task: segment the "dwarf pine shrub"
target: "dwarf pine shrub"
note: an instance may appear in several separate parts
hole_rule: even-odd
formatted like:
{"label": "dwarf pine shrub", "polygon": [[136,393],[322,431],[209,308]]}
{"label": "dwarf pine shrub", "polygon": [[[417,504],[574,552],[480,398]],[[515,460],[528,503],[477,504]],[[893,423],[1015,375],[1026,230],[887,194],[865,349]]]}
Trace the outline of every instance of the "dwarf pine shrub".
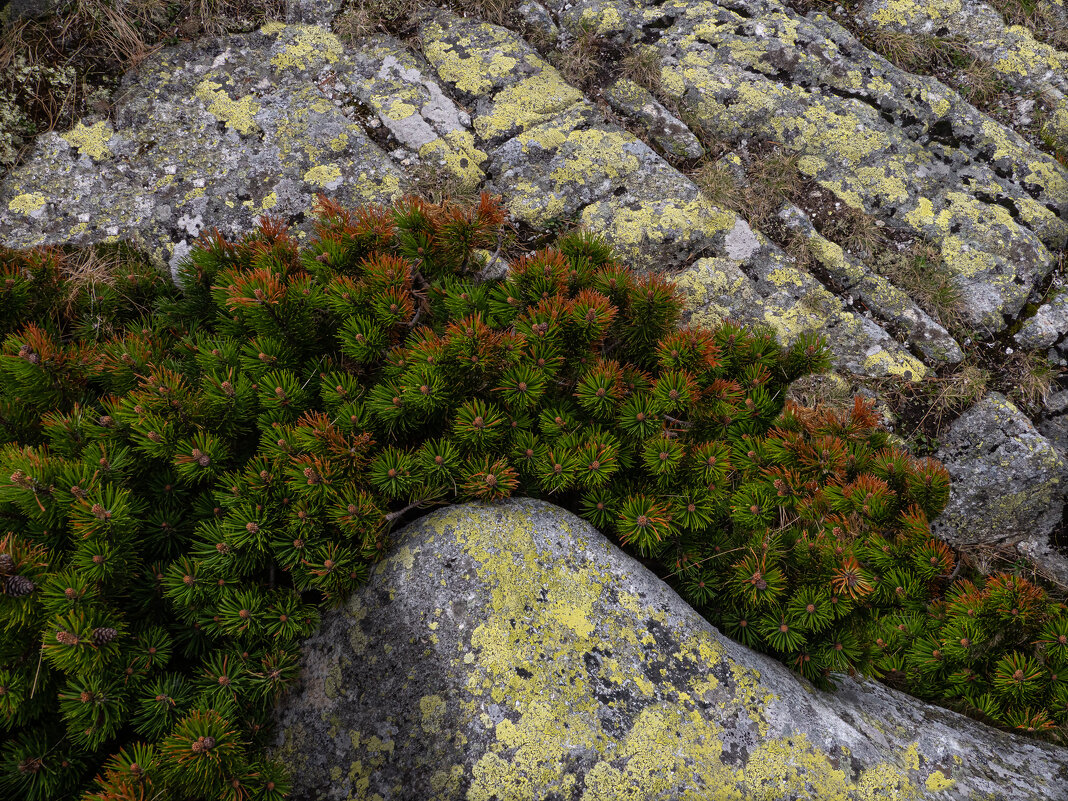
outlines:
{"label": "dwarf pine shrub", "polygon": [[946,471],[891,444],[864,401],[842,416],[787,403],[788,383],[828,363],[822,342],[806,336],[784,349],[771,334],[724,323],[713,330],[678,326],[681,303],[669,281],[627,270],[599,239],[577,232],[513,261],[504,280],[477,280],[505,218],[499,204],[485,196],[471,209],[414,200],[350,211],[320,196],[316,235],[303,250],[277,220],[265,219],[238,243],[206,232],[181,268],[181,290],[147,267],[124,263],[90,283],[71,282],[67,253],[57,249],[0,252],[0,724],[0,793],[19,799],[282,799],[288,790],[285,772],[262,754],[273,703],[297,676],[300,641],[316,627],[321,606],[343,601],[387,547],[389,530],[434,504],[530,495],[570,507],[666,574],[687,600],[735,639],[776,656],[817,684],[852,670],[877,675],[915,694],[1006,726],[1061,738],[1068,717],[1068,614],[1039,587],[1016,575],[972,576],[928,527],[949,498]]}

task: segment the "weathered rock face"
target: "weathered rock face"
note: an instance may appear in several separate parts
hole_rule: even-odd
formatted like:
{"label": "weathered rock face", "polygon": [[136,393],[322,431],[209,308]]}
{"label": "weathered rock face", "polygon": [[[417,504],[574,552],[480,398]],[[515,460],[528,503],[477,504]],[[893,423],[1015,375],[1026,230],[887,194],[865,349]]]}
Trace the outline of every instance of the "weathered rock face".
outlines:
{"label": "weathered rock face", "polygon": [[1063,457],[1017,408],[1001,394],[991,392],[956,421],[947,432],[936,456],[944,463],[952,478],[950,502],[944,512],[932,525],[932,531],[955,545],[996,544],[1015,546],[1023,555],[1036,557],[1068,587],[1068,561],[1050,549],[1049,534],[1062,519],[1066,467]]}
{"label": "weathered rock face", "polygon": [[[958,36],[968,42],[972,51],[988,64],[999,80],[1011,86],[1021,95],[1020,102],[1025,105],[1029,96],[1041,91],[1053,99],[1054,111],[1045,123],[1050,134],[1068,140],[1068,105],[1064,94],[1068,89],[1068,54],[1036,39],[1026,27],[1007,24],[992,6],[977,0],[957,0],[953,2],[914,2],[910,0],[867,0],[860,4],[860,17],[870,24],[886,30],[903,31],[912,34],[934,34]],[[1056,44],[1063,47],[1068,40],[1068,10],[1060,0],[1039,0],[1035,5],[1047,13],[1061,29]],[[1017,113],[1028,113],[1026,106]]]}
{"label": "weathered rock face", "polygon": [[583,521],[544,502],[527,500],[449,508],[414,523],[397,537],[392,557],[377,566],[369,583],[331,614],[305,648],[301,684],[279,710],[278,752],[293,769],[296,799],[499,799],[737,799],[1063,799],[1068,798],[1068,751],[1002,733],[869,682],[846,680],[836,693],[817,692],[780,665],[722,637],[663,583]]}

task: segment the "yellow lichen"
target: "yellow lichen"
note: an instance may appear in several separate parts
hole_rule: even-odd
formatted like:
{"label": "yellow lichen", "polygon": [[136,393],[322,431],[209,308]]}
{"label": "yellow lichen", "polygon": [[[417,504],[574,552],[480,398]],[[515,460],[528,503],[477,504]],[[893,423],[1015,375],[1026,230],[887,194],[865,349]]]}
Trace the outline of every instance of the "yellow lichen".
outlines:
{"label": "yellow lichen", "polygon": [[417,109],[414,105],[404,102],[392,102],[388,107],[384,107],[382,112],[386,118],[392,121],[400,121],[417,114]]}
{"label": "yellow lichen", "polygon": [[440,732],[448,704],[439,695],[427,695],[420,698],[421,728],[428,733],[436,733]]}
{"label": "yellow lichen", "polygon": [[24,193],[14,197],[8,204],[9,210],[26,215],[29,215],[41,210],[48,201],[45,195],[38,193]]}
{"label": "yellow lichen", "polygon": [[221,90],[221,85],[209,80],[203,80],[195,89],[195,96],[207,105],[207,111],[241,134],[246,135],[261,131],[254,118],[260,107],[253,99],[251,95],[247,95],[237,100],[232,99],[226,92]]}
{"label": "yellow lichen", "polygon": [[896,357],[885,350],[881,349],[866,358],[864,362],[865,370],[871,374],[878,374],[882,373],[899,376],[909,381],[920,381],[926,376],[927,369],[923,363],[910,354],[904,353]]}
{"label": "yellow lichen", "polygon": [[331,64],[339,60],[343,52],[343,47],[337,36],[322,27],[313,25],[293,26],[298,30],[294,38],[272,57],[271,63],[277,70],[292,69],[309,69],[319,58]]}
{"label": "yellow lichen", "polygon": [[443,163],[446,170],[458,179],[462,188],[471,189],[480,185],[485,176],[479,166],[488,159],[487,153],[474,147],[474,136],[468,131],[459,129],[448,133],[444,138],[436,139],[421,147],[419,152],[420,158],[430,161],[439,160]]}
{"label": "yellow lichen", "polygon": [[916,24],[921,24],[928,20],[945,20],[960,12],[962,5],[961,0],[924,0],[920,3],[915,0],[885,0],[877,11],[870,15],[871,20],[882,26],[897,26],[906,27]]}
{"label": "yellow lichen", "polygon": [[940,771],[934,771],[928,777],[925,783],[926,789],[932,792],[941,792],[949,789],[956,785],[956,781],[947,777]]}
{"label": "yellow lichen", "polygon": [[110,124],[105,121],[100,121],[91,126],[85,126],[82,122],[78,122],[75,128],[60,136],[71,145],[78,148],[80,152],[85,154],[97,161],[111,158],[112,154],[108,146],[108,142],[115,133]]}
{"label": "yellow lichen", "polygon": [[487,114],[476,117],[473,127],[480,138],[488,139],[505,132],[519,132],[524,131],[553,117],[568,107],[584,100],[582,93],[567,83],[556,69],[546,65],[542,72],[503,89],[495,97],[492,107]]}
{"label": "yellow lichen", "polygon": [[342,175],[340,168],[335,164],[324,164],[312,168],[305,172],[303,177],[306,182],[325,188],[334,189],[341,183]]}

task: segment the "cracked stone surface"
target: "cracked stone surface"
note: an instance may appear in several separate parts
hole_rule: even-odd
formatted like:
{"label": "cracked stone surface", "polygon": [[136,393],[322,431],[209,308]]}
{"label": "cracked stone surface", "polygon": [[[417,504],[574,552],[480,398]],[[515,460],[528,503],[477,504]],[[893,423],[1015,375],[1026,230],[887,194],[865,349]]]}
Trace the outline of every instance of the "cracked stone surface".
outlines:
{"label": "cracked stone surface", "polygon": [[998,731],[874,683],[847,678],[835,692],[815,692],[782,665],[724,638],[654,575],[581,519],[542,501],[514,500],[496,506],[464,505],[433,513],[400,532],[391,558],[376,565],[370,580],[339,609],[327,614],[319,631],[304,645],[301,682],[280,707],[276,752],[293,770],[295,797],[303,799],[452,800],[567,798],[594,801],[625,799],[904,799],[1063,800],[1068,751]]}
{"label": "cracked stone surface", "polygon": [[795,206],[789,205],[778,213],[788,228],[803,236],[811,252],[837,288],[855,294],[884,320],[898,328],[931,365],[959,363],[964,357],[960,347],[949,332],[926,313],[904,292],[846,252],[837,244],[820,235],[803,211]]}
{"label": "cracked stone surface", "polygon": [[799,169],[844,202],[936,242],[965,299],[967,321],[976,329],[996,333],[1024,306],[1031,291],[1055,266],[1049,249],[1065,245],[1068,180],[1063,167],[1010,130],[981,115],[941,83],[908,75],[861,47],[852,36],[825,17],[802,18],[775,4],[746,4],[746,15],[712,3],[669,2],[655,8],[657,13],[674,19],[656,44],[663,60],[662,81],[667,93],[717,135],[729,139],[739,133],[774,140],[800,155]]}
{"label": "cracked stone surface", "polygon": [[[603,233],[622,255],[638,266],[656,269],[682,267],[685,259],[706,254],[720,259],[677,274],[676,279],[694,298],[693,308],[708,311],[708,303],[698,299],[730,280],[732,286],[715,310],[739,319],[770,325],[788,342],[805,332],[824,331],[844,369],[869,375],[919,378],[926,374],[925,365],[879,326],[846,310],[841,300],[798,269],[780,249],[733,214],[714,207],[685,176],[634,135],[605,121],[602,114],[562,79],[559,73],[513,33],[482,23],[443,14],[420,30],[425,51],[441,80],[474,102],[473,126],[477,137],[489,147],[488,186],[500,193],[515,217],[539,227],[576,215],[587,229]],[[499,75],[504,64],[517,65],[515,74]]]}
{"label": "cracked stone surface", "polygon": [[616,81],[605,90],[605,99],[616,110],[633,118],[648,128],[649,134],[664,152],[676,157],[686,159],[697,159],[703,155],[704,149],[700,142],[690,129],[656,100],[648,90],[628,79],[623,78]]}
{"label": "cracked stone surface", "polygon": [[204,228],[216,227],[229,236],[239,236],[262,214],[281,216],[305,237],[310,230],[310,208],[316,192],[327,192],[346,203],[388,202],[408,184],[404,172],[378,147],[352,110],[346,108],[320,80],[346,65],[344,48],[335,36],[319,26],[269,24],[251,34],[230,37],[222,48],[213,43],[184,44],[163,51],[124,81],[113,121],[80,122],[71,132],[40,135],[30,161],[11,172],[0,188],[0,230],[7,245],[21,247],[45,243],[129,240],[173,269]]}

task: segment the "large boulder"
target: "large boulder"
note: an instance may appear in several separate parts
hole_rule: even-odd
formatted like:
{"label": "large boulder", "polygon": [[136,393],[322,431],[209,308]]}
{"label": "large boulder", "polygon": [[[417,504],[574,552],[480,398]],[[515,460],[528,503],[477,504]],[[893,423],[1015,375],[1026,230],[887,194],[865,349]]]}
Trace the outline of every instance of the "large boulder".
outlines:
{"label": "large boulder", "polygon": [[301,682],[279,709],[277,751],[293,770],[295,799],[470,799],[474,801],[533,799],[912,799],[1067,799],[1068,751],[1001,732],[868,681],[845,679],[836,693],[818,692],[778,663],[724,638],[659,579],[582,520],[542,501],[516,500],[504,504],[459,506],[436,512],[400,532],[391,557],[378,565],[367,584],[327,617],[304,649]]}

